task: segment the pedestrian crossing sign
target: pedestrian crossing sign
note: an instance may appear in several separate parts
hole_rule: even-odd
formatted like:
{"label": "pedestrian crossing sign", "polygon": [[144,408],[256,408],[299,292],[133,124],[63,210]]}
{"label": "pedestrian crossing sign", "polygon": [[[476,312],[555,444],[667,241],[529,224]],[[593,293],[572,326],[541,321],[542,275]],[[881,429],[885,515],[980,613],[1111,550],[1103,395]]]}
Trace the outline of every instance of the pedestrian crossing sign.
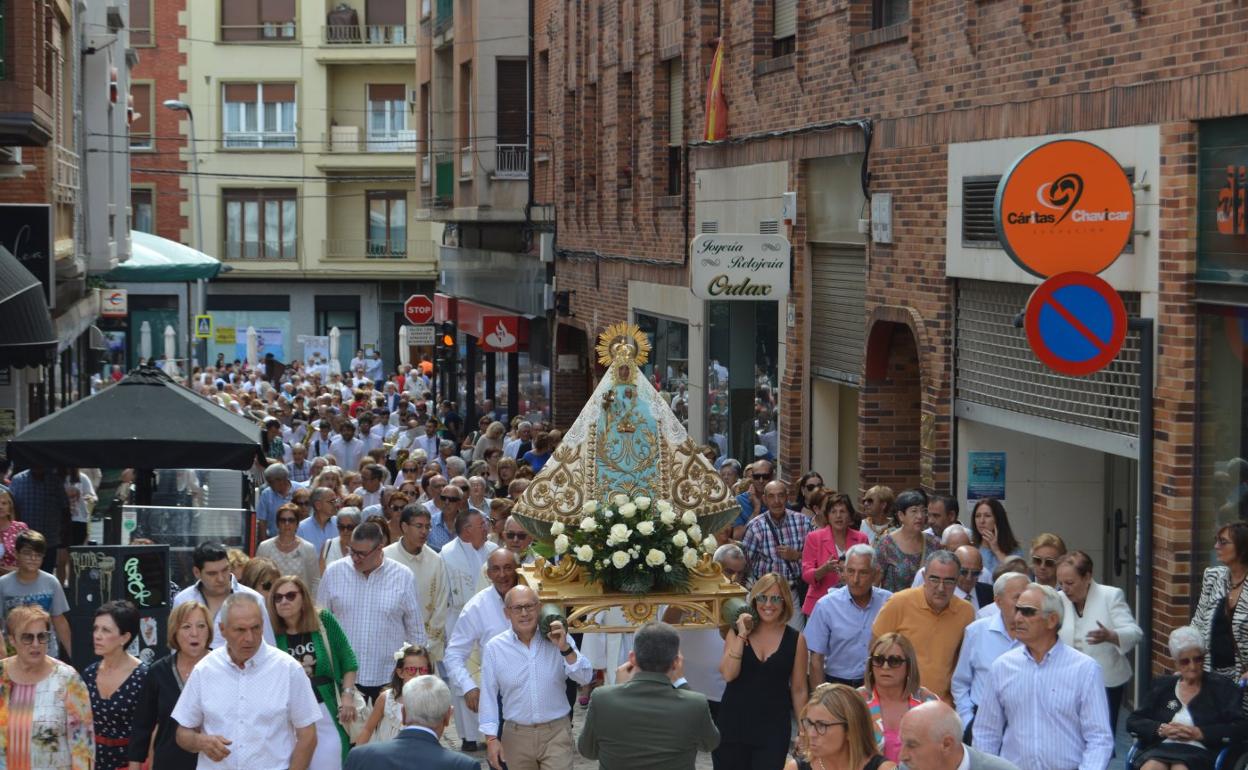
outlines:
{"label": "pedestrian crossing sign", "polygon": [[211,315],[196,315],[195,337],[201,339],[210,339],[213,335],[213,320]]}

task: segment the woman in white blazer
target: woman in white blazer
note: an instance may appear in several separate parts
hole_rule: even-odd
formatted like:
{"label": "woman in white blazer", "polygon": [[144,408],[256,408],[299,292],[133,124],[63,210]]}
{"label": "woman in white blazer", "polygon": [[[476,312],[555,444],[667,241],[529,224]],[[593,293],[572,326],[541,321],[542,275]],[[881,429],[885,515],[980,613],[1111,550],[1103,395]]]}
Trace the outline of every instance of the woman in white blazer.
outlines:
{"label": "woman in white blazer", "polygon": [[1062,642],[1092,657],[1100,666],[1107,695],[1111,733],[1115,732],[1125,686],[1132,676],[1132,667],[1126,656],[1142,639],[1143,633],[1136,621],[1121,589],[1097,583],[1093,578],[1093,561],[1085,552],[1076,550],[1061,557],[1057,564],[1057,584],[1062,593],[1064,618],[1058,634]]}

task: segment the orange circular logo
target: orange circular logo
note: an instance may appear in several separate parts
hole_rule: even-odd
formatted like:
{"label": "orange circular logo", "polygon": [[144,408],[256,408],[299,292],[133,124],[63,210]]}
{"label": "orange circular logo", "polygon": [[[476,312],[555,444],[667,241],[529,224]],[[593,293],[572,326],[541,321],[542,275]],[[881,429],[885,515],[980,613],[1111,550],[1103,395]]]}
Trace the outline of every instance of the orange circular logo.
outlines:
{"label": "orange circular logo", "polygon": [[1129,178],[1114,157],[1100,147],[1082,140],[1058,140],[1036,147],[1018,159],[999,183],[994,204],[994,216],[999,240],[1010,257],[1026,271],[1042,278],[1072,271],[1097,274],[1111,265],[1130,241],[1134,222],[1134,195]]}

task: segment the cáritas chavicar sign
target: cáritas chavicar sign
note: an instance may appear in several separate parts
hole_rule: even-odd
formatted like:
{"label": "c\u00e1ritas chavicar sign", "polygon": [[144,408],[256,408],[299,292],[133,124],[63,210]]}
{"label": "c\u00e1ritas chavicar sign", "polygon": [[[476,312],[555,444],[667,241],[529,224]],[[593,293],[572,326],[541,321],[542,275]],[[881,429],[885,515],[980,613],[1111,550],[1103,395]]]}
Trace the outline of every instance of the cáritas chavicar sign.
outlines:
{"label": "c\u00e1ritas chavicar sign", "polygon": [[706,300],[734,301],[739,300],[784,300],[789,290],[790,243],[779,235],[741,234],[702,234],[693,239],[690,246],[691,274],[691,289],[696,297]]}

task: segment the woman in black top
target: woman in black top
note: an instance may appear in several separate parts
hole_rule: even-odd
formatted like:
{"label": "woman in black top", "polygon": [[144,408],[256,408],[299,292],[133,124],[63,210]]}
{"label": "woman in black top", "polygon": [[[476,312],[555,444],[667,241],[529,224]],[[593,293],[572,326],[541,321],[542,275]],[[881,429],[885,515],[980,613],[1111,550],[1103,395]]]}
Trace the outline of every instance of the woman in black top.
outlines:
{"label": "woman in black top", "polygon": [[[171,611],[168,623],[168,645],[174,652],[152,664],[138,703],[134,719],[134,731],[128,747],[129,770],[139,770],[142,763],[148,760],[150,748],[154,767],[164,770],[194,770],[197,765],[198,755],[187,752],[176,744],[177,725],[171,715],[185,683],[195,665],[208,653],[212,637],[212,629],[207,607],[195,600],[178,605]],[[151,740],[155,732],[154,746]]]}
{"label": "woman in black top", "polygon": [[783,770],[893,770],[897,766],[882,756],[875,740],[871,717],[864,700],[849,686],[837,683],[826,683],[817,687],[800,712],[797,756],[787,760]]}
{"label": "woman in black top", "polygon": [[1248,598],[1245,583],[1248,578],[1248,523],[1237,522],[1222,527],[1217,533],[1214,543],[1215,555],[1221,565],[1208,567],[1203,574],[1201,594],[1191,624],[1203,637],[1207,651],[1203,670],[1221,674],[1235,680],[1248,678]]}
{"label": "woman in black top", "polygon": [[789,746],[791,717],[806,703],[808,689],[806,676],[808,655],[804,638],[787,623],[796,610],[786,579],[775,573],[766,573],[754,583],[750,596],[751,612],[741,613],[734,628],[728,631],[719,670],[727,684],[720,704],[718,724],[722,739],[713,755],[717,770],[775,770],[783,765]]}

